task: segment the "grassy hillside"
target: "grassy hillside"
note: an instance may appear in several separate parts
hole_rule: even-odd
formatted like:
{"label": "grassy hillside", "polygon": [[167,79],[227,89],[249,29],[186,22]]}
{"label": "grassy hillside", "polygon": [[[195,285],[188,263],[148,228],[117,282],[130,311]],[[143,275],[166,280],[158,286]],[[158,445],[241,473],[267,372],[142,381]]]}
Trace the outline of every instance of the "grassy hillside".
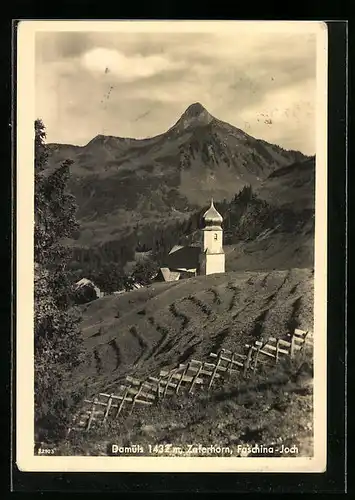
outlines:
{"label": "grassy hillside", "polygon": [[277,206],[281,206],[291,208],[295,211],[301,211],[307,209],[314,210],[315,204],[315,156],[310,159],[292,164],[288,166],[279,168],[270,174],[261,184],[257,190],[257,194],[259,198]]}
{"label": "grassy hillside", "polygon": [[234,272],[218,275],[202,276],[174,283],[159,283],[118,296],[108,296],[83,306],[83,319],[81,327],[89,357],[87,365],[74,376],[88,384],[88,393],[111,390],[129,373],[144,376],[156,374],[162,367],[171,367],[193,358],[202,359],[212,351],[223,347],[231,350],[242,349],[246,342],[270,336],[282,337],[297,327],[304,329],[312,328],[313,318],[313,271],[306,269],[293,269],[282,271],[258,272]]}
{"label": "grassy hillside", "polygon": [[304,268],[313,267],[314,259],[314,235],[312,228],[308,234],[298,235],[296,239],[293,234],[275,233],[271,230],[262,234],[252,241],[243,241],[230,245],[225,246],[226,260],[226,271],[257,270],[261,271],[274,269],[285,270],[291,268]]}

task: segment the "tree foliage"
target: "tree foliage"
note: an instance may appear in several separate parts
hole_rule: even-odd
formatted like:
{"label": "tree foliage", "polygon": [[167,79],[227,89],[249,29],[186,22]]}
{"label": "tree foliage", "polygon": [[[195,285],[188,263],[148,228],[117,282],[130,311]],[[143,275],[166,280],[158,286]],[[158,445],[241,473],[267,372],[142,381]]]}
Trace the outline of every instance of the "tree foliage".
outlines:
{"label": "tree foliage", "polygon": [[121,265],[114,262],[103,262],[101,266],[98,270],[94,270],[88,273],[87,277],[93,281],[100,289],[106,293],[112,293],[124,289],[126,284],[127,279]]}
{"label": "tree foliage", "polygon": [[78,313],[72,308],[71,288],[66,271],[66,266],[70,252],[60,243],[63,238],[69,236],[77,227],[75,216],[76,206],[73,198],[67,191],[70,161],[65,161],[59,168],[51,169],[48,162],[48,153],[45,141],[45,128],[41,120],[36,120],[35,125],[35,218],[34,237],[35,274],[34,293],[35,311],[34,334],[35,364],[35,431],[37,440],[50,440],[60,436],[65,430],[72,416],[73,405],[80,395],[70,387],[69,374],[81,363],[82,355]]}
{"label": "tree foliage", "polygon": [[132,272],[132,276],[134,280],[143,285],[149,284],[158,271],[158,266],[153,260],[149,259],[144,259],[144,260],[137,262]]}

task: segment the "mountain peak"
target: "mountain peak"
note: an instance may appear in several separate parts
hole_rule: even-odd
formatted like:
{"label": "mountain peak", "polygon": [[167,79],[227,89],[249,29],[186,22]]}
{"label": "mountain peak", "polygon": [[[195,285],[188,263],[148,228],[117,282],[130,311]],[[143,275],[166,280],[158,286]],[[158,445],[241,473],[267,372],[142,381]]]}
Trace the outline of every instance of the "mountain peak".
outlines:
{"label": "mountain peak", "polygon": [[197,102],[195,102],[188,106],[188,107],[184,113],[185,116],[195,117],[201,114],[202,113],[208,113],[207,111],[201,103]]}
{"label": "mountain peak", "polygon": [[176,124],[170,130],[181,132],[192,127],[199,126],[207,125],[213,120],[213,116],[205,109],[201,103],[195,102],[189,106],[182,115]]}

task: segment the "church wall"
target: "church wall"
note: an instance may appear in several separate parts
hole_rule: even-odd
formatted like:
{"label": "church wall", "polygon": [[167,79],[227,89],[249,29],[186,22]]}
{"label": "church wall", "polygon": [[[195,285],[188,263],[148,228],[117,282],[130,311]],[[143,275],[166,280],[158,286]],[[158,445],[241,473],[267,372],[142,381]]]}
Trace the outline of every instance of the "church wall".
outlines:
{"label": "church wall", "polygon": [[209,275],[209,274],[220,273],[224,273],[225,271],[225,255],[226,254],[223,253],[219,254],[210,254],[206,256],[206,259],[204,263],[205,267],[205,271],[204,274]]}

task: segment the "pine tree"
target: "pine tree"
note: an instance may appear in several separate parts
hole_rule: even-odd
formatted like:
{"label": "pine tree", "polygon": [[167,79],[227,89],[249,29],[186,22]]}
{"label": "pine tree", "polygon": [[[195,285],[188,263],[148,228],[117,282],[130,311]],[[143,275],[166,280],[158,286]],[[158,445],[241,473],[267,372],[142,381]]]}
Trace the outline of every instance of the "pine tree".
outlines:
{"label": "pine tree", "polygon": [[65,161],[59,168],[51,169],[48,162],[48,150],[45,141],[45,128],[41,120],[35,121],[35,221],[34,234],[35,278],[34,290],[35,310],[34,337],[35,361],[35,435],[37,440],[55,440],[63,435],[73,415],[73,408],[80,397],[79,390],[71,388],[70,373],[82,361],[81,337],[78,324],[80,318],[72,308],[71,289],[66,270],[69,255],[68,251],[61,243],[62,239],[71,235],[78,227],[75,218],[76,207],[74,198],[67,191],[70,161]]}

